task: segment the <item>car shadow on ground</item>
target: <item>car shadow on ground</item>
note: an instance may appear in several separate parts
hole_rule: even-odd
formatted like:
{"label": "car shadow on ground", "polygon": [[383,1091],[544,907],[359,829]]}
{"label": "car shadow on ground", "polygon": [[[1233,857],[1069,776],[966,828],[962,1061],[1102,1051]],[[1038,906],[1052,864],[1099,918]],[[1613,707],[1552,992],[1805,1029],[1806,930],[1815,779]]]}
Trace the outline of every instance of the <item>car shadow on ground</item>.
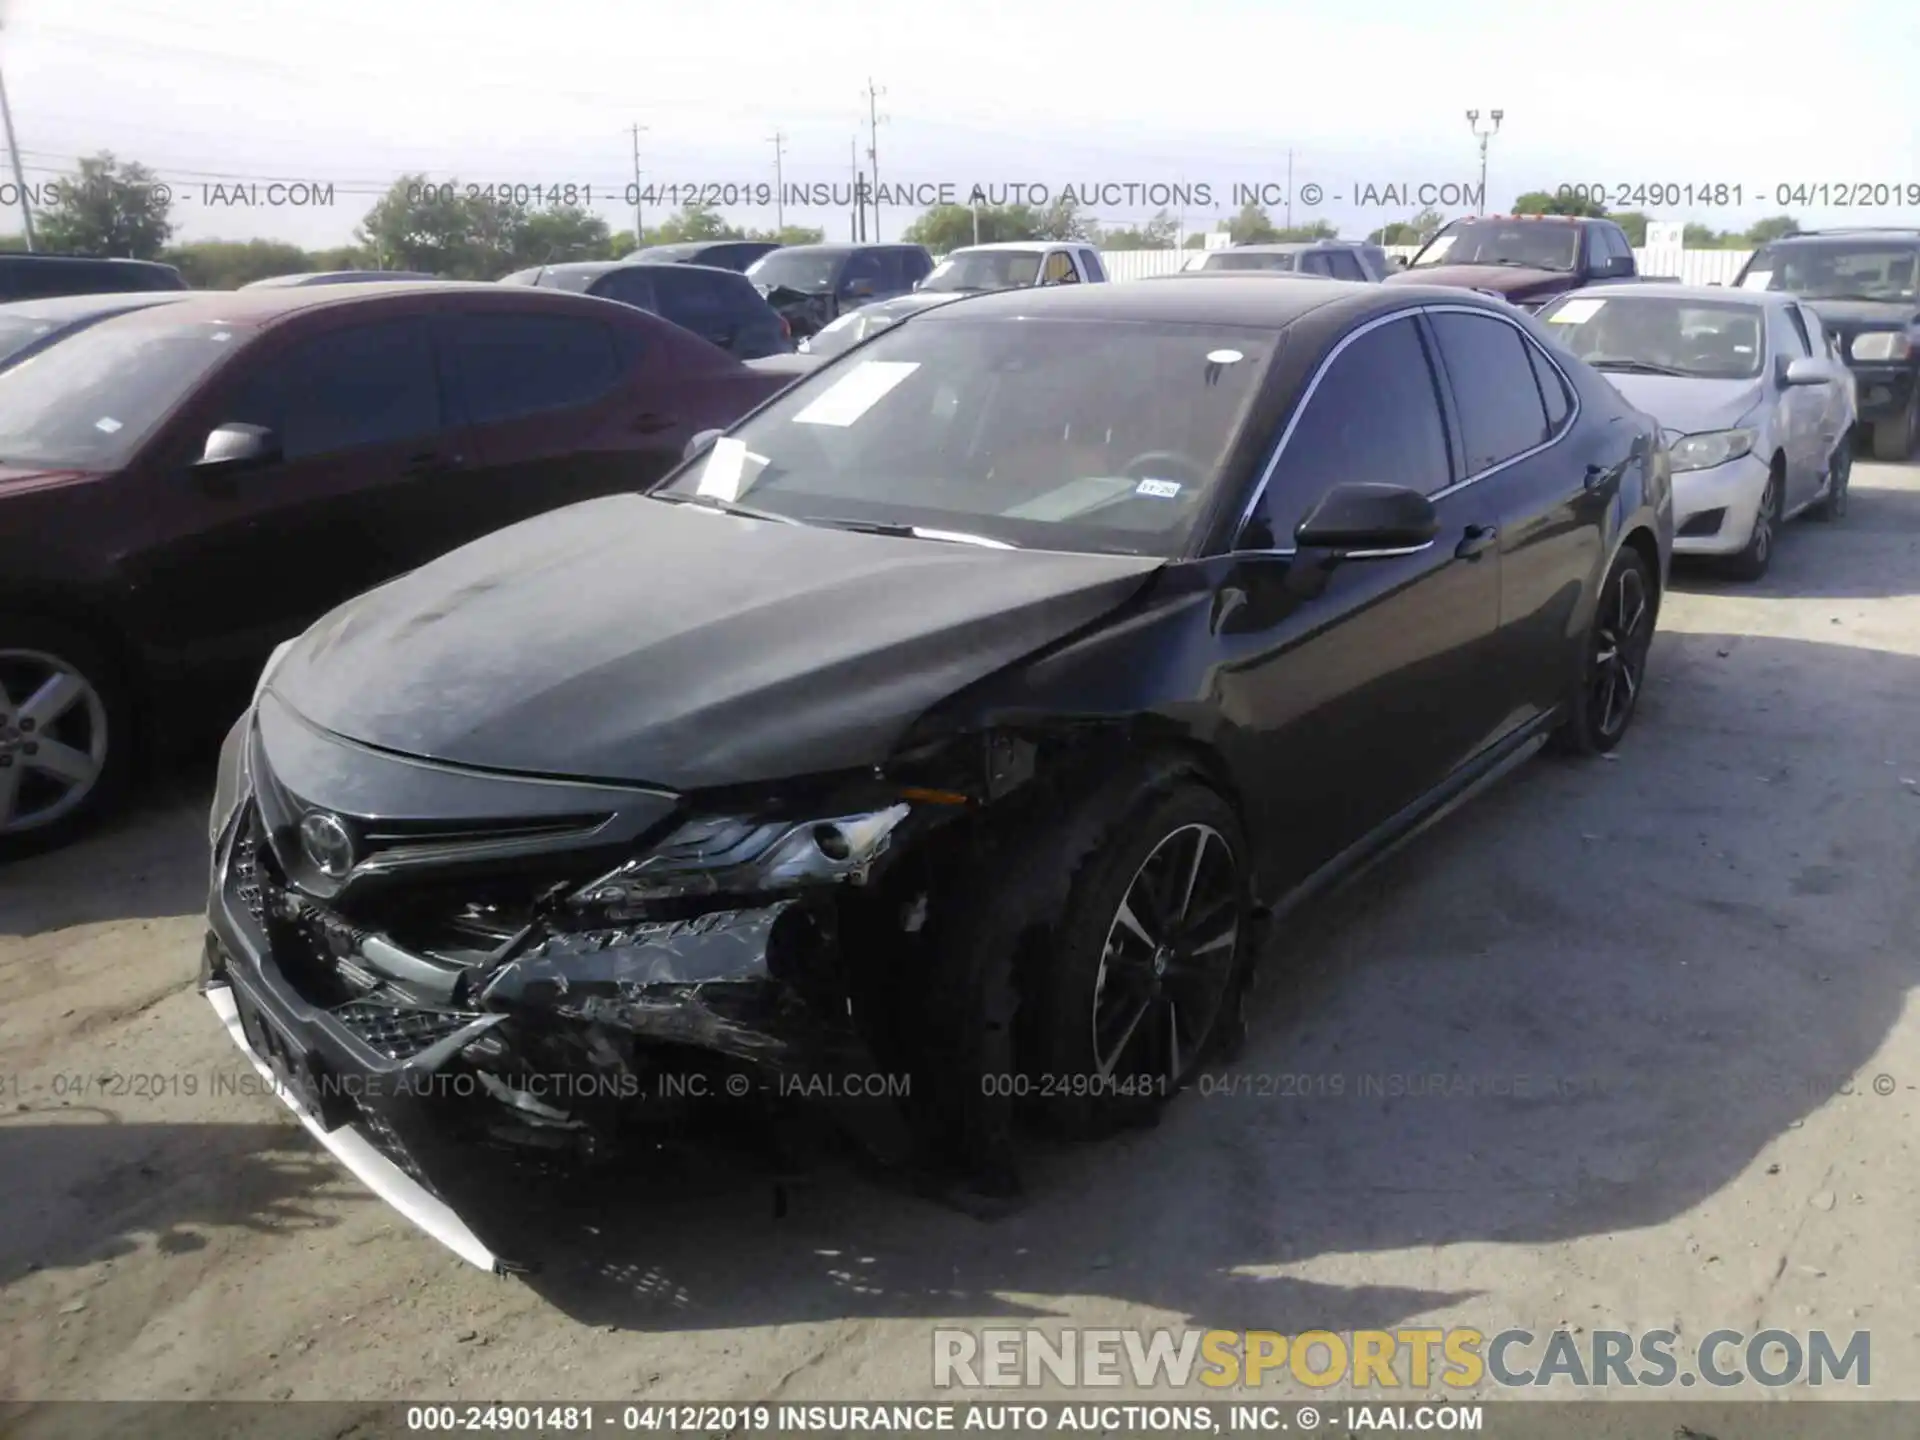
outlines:
{"label": "car shadow on ground", "polygon": [[1749,636],[1663,634],[1639,726],[1614,761],[1537,761],[1314,912],[1278,942],[1245,1055],[1179,1101],[1155,1130],[1029,1157],[1027,1203],[1008,1218],[982,1223],[825,1162],[777,1208],[766,1173],[719,1157],[634,1182],[522,1190],[501,1216],[544,1265],[524,1282],[581,1324],[653,1330],[720,1328],[864,1317],[1032,1317],[1072,1311],[1051,1297],[1097,1296],[1223,1328],[1385,1328],[1482,1293],[1430,1284],[1326,1284],[1285,1270],[1327,1257],[1391,1252],[1394,1278],[1426,1274],[1425,1249],[1471,1243],[1535,1245],[1658,1225],[1697,1207],[1744,1173],[1787,1128],[1823,1104],[1887,1105],[1863,1073],[1919,975],[1904,892],[1912,873],[1920,752],[1903,757],[1885,719],[1920,704],[1920,661],[1883,652]]}
{"label": "car shadow on ground", "polygon": [[203,1250],[218,1230],[243,1229],[289,1236],[337,1223],[315,1204],[315,1192],[323,1188],[363,1194],[298,1127],[275,1124],[125,1123],[113,1109],[55,1103],[9,1109],[0,1120],[0,1175],[10,1177],[6,1225],[0,1228],[0,1275],[10,1282],[23,1273],[95,1265],[149,1247],[173,1257]]}

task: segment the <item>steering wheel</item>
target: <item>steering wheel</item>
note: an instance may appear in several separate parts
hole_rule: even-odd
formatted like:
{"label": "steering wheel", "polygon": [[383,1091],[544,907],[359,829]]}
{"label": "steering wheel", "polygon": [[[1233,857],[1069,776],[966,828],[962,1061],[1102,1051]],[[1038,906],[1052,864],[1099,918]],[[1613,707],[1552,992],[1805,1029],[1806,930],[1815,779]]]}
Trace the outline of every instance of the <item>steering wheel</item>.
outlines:
{"label": "steering wheel", "polygon": [[[1168,450],[1155,450],[1136,455],[1119,468],[1121,475],[1136,479],[1179,479],[1185,488],[1190,487],[1196,490],[1207,482],[1209,475],[1207,469],[1197,461],[1181,453]],[[1162,471],[1170,467],[1174,474],[1150,473],[1149,466]]]}

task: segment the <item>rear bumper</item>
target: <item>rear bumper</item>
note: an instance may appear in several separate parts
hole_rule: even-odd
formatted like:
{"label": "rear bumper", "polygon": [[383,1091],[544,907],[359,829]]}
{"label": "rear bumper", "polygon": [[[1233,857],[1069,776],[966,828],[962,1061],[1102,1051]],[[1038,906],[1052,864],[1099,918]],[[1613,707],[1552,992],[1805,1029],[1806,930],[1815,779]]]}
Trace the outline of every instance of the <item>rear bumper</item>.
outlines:
{"label": "rear bumper", "polygon": [[[1672,478],[1675,536],[1672,549],[1678,555],[1723,555],[1737,553],[1748,543],[1770,473],[1768,463],[1751,454],[1709,469],[1676,472]],[[1704,522],[1713,526],[1707,533],[1700,533]],[[1716,525],[1710,517],[1720,511]]]}

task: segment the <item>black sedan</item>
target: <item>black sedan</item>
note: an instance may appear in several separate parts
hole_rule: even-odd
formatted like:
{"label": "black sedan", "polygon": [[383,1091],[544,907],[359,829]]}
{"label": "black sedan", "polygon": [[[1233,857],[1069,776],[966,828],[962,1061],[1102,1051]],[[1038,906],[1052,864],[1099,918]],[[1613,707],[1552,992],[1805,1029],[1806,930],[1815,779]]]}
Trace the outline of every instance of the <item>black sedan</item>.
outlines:
{"label": "black sedan", "polygon": [[597,1155],[630,1142],[662,1093],[765,1096],[769,1075],[829,1094],[846,1075],[900,1075],[924,1157],[963,1157],[974,1193],[1017,1190],[1010,1138],[1026,1109],[1068,1134],[1099,1133],[1153,1111],[1238,1029],[1244,988],[1273,920],[1544,744],[1605,753],[1628,732],[1668,571],[1672,523],[1668,460],[1654,425],[1514,308],[1455,289],[1209,280],[1022,290],[923,311],[771,399],[646,494],[594,500],[491,535],[346,604],[276,654],[225,750],[216,804],[204,988],[236,1041],[283,1082],[310,1129],[376,1189],[470,1259],[493,1266],[526,1238],[484,1233],[437,1189],[472,1140]]}

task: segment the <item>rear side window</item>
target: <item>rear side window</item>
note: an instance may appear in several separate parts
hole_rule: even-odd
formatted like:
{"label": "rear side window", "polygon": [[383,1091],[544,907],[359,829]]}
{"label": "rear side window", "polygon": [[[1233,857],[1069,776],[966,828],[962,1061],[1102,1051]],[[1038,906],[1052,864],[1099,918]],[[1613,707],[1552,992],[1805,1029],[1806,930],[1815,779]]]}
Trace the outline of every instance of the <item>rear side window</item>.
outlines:
{"label": "rear side window", "polygon": [[659,276],[654,288],[658,298],[658,312],[666,319],[687,328],[692,328],[724,318],[734,310],[724,282],[697,269],[686,268]]}
{"label": "rear side window", "polygon": [[589,404],[603,397],[619,383],[623,370],[608,326],[574,316],[523,314],[460,315],[449,328],[451,369],[470,420],[477,424],[495,423],[534,414]]}
{"label": "rear side window", "polygon": [[1353,281],[1361,281],[1367,278],[1366,274],[1355,257],[1351,253],[1343,251],[1329,251],[1326,257],[1333,277]]}
{"label": "rear side window", "polygon": [[653,275],[639,268],[628,268],[608,272],[595,283],[592,291],[594,295],[650,311],[656,311],[659,305]]}
{"label": "rear side window", "polygon": [[926,252],[916,249],[901,251],[901,269],[904,280],[904,288],[908,288],[931,273],[933,266],[931,258]]}
{"label": "rear side window", "polygon": [[1435,313],[1431,317],[1459,412],[1466,457],[1465,475],[1472,476],[1544,443],[1548,437],[1547,414],[1525,341],[1516,327],[1493,317],[1454,311]]}
{"label": "rear side window", "polygon": [[423,318],[401,318],[342,328],[296,342],[262,367],[221,412],[220,423],[261,424],[277,432],[287,461],[429,437],[444,428],[430,328]]}
{"label": "rear side window", "polygon": [[1107,276],[1096,250],[1082,248],[1079,252],[1080,259],[1088,280],[1092,282],[1106,282]]}
{"label": "rear side window", "polygon": [[1572,400],[1562,375],[1537,345],[1526,343],[1525,348],[1532,365],[1546,411],[1549,434],[1557,433],[1566,422],[1572,408]]}

